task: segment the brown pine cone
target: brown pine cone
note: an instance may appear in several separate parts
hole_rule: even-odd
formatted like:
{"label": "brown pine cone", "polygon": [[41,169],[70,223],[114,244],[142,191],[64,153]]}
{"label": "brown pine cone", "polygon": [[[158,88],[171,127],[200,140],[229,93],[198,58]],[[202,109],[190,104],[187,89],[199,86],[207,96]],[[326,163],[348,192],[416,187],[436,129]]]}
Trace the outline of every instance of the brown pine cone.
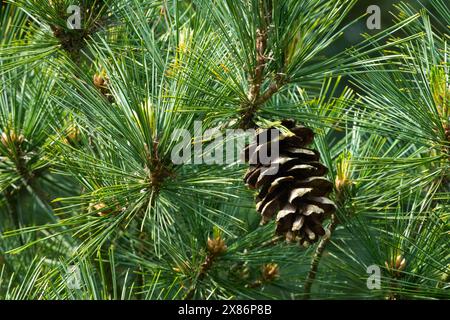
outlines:
{"label": "brown pine cone", "polygon": [[[323,221],[331,215],[336,209],[335,203],[326,197],[332,190],[333,184],[324,177],[328,169],[319,162],[320,155],[318,151],[306,148],[313,140],[314,134],[312,130],[300,125],[296,125],[294,120],[284,120],[281,124],[290,131],[284,132],[275,128],[259,129],[254,142],[246,146],[244,150],[245,160],[251,164],[244,178],[247,185],[251,188],[260,190],[256,198],[256,210],[262,214],[262,223],[266,223],[275,217],[277,224],[276,234],[284,234],[289,241],[299,240],[300,245],[317,241],[319,237],[325,235],[325,231],[322,225]],[[277,143],[279,150],[279,156],[269,157],[270,161],[262,161],[266,152],[270,155],[272,138]],[[278,137],[271,137],[271,129],[278,133]]]}

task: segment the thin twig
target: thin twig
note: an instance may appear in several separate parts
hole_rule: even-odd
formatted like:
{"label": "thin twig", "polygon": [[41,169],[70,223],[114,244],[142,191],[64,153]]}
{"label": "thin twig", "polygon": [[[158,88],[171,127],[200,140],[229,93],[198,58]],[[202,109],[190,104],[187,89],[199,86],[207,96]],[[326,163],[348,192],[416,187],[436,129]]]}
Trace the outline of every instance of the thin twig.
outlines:
{"label": "thin twig", "polygon": [[253,73],[249,77],[250,87],[249,85],[248,100],[243,103],[240,124],[241,128],[246,129],[252,126],[254,115],[262,105],[270,99],[274,94],[278,92],[285,82],[285,78],[283,73],[277,73],[269,86],[262,94],[261,89],[265,79],[264,74],[265,68],[269,59],[267,52],[267,47],[269,32],[269,27],[272,20],[272,8],[270,7],[270,3],[265,4],[264,1],[260,1],[260,12],[262,24],[256,31],[256,64]]}
{"label": "thin twig", "polygon": [[336,228],[338,224],[338,220],[335,214],[332,214],[331,218],[331,222],[329,228],[329,232],[328,236],[322,238],[317,247],[312,260],[310,270],[306,279],[304,287],[304,294],[303,298],[306,300],[310,299],[311,291],[312,286],[314,282],[316,276],[320,261],[327,246],[331,238],[332,234]]}
{"label": "thin twig", "polygon": [[204,262],[201,265],[198,273],[196,278],[194,282],[186,293],[184,297],[184,300],[190,300],[194,297],[193,296],[197,289],[196,285],[198,280],[202,280],[206,275],[208,271],[212,266],[214,259],[217,256],[210,253],[208,253],[206,257]]}
{"label": "thin twig", "polygon": [[184,297],[185,300],[190,300],[194,295],[197,289],[197,285],[199,280],[203,280],[207,273],[211,268],[216,258],[220,255],[226,252],[227,247],[224,241],[220,236],[217,236],[213,239],[208,238],[207,245],[207,254],[203,263],[201,264],[196,277]]}

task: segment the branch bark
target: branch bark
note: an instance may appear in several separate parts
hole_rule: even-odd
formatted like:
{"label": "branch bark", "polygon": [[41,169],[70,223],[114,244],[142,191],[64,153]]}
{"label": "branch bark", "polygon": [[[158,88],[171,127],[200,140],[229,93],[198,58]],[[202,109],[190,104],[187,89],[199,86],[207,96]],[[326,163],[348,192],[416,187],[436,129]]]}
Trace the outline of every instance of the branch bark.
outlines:
{"label": "branch bark", "polygon": [[334,213],[331,217],[331,222],[329,228],[329,236],[322,238],[317,247],[312,260],[310,270],[307,276],[304,287],[304,295],[302,299],[309,300],[311,295],[311,289],[315,279],[321,259],[326,248],[330,240],[332,235],[338,224],[338,219]]}
{"label": "branch bark", "polygon": [[282,73],[278,73],[274,78],[269,86],[265,91],[261,93],[261,89],[265,80],[264,74],[267,63],[269,59],[267,52],[268,39],[269,33],[269,27],[272,20],[272,14],[271,1],[266,1],[262,0],[259,2],[260,10],[261,26],[256,31],[256,64],[253,72],[249,77],[250,87],[249,85],[248,99],[242,104],[241,113],[240,128],[245,129],[255,126],[253,122],[254,115],[262,105],[270,99],[282,86],[285,82],[285,78]]}
{"label": "branch bark", "polygon": [[209,253],[208,253],[206,257],[204,262],[201,264],[197,277],[194,281],[194,282],[186,293],[183,299],[186,300],[191,300],[193,297],[197,289],[197,281],[204,279],[205,276],[209,269],[211,268],[216,255]]}

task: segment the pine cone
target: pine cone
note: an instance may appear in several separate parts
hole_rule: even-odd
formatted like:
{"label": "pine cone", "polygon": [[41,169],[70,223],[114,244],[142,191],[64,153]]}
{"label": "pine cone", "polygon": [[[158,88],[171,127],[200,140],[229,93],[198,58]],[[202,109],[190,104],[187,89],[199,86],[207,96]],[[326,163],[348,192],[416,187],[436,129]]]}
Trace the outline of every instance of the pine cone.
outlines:
{"label": "pine cone", "polygon": [[[280,123],[290,131],[282,133],[279,129],[273,128],[258,130],[254,142],[245,147],[244,151],[245,160],[251,164],[244,178],[247,185],[253,189],[260,189],[256,199],[256,210],[262,214],[262,224],[266,223],[275,216],[277,224],[276,233],[285,235],[287,240],[291,241],[298,240],[301,245],[317,241],[319,237],[325,235],[325,231],[322,225],[323,221],[335,211],[336,205],[325,196],[332,190],[332,184],[324,177],[328,169],[319,162],[320,155],[318,151],[306,148],[314,139],[314,134],[311,129],[298,125],[292,120],[284,120]],[[279,153],[278,157],[269,156],[270,162],[262,162],[263,151],[270,155],[271,149],[271,129],[275,129],[278,134],[275,142],[278,142]]]}

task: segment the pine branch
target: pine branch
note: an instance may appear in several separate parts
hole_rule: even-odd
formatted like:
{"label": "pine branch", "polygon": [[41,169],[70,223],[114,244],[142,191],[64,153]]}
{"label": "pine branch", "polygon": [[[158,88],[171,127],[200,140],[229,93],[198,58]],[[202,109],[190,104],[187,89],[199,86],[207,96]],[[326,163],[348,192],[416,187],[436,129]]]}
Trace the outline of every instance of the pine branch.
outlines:
{"label": "pine branch", "polygon": [[249,78],[250,85],[248,95],[248,101],[245,102],[242,107],[242,117],[240,121],[240,127],[246,129],[253,126],[253,119],[255,114],[261,107],[267,101],[281,88],[285,81],[284,75],[280,73],[277,74],[267,89],[261,94],[261,89],[265,79],[264,72],[269,59],[267,52],[267,45],[269,34],[269,29],[272,19],[272,14],[271,1],[265,1],[261,0],[259,3],[261,19],[262,23],[261,27],[256,30],[256,65],[252,75]]}
{"label": "pine branch", "polygon": [[329,235],[322,238],[317,247],[313,256],[311,266],[304,285],[304,295],[302,299],[309,300],[311,295],[311,289],[315,279],[321,259],[326,248],[330,240],[332,235],[338,224],[338,220],[335,214],[332,214],[331,218],[331,222],[329,228]]}
{"label": "pine branch", "polygon": [[184,297],[185,300],[191,300],[197,289],[197,284],[199,280],[203,280],[207,273],[212,267],[214,262],[217,257],[223,254],[227,251],[227,247],[224,241],[220,236],[216,236],[214,239],[208,238],[207,245],[207,254],[203,263],[201,264],[193,283]]}
{"label": "pine branch", "polygon": [[206,257],[204,262],[201,265],[194,284],[189,288],[188,292],[184,295],[184,300],[191,300],[193,297],[197,289],[197,285],[196,285],[198,280],[202,280],[206,275],[210,268],[212,267],[214,259],[215,259],[215,255],[208,253]]}

